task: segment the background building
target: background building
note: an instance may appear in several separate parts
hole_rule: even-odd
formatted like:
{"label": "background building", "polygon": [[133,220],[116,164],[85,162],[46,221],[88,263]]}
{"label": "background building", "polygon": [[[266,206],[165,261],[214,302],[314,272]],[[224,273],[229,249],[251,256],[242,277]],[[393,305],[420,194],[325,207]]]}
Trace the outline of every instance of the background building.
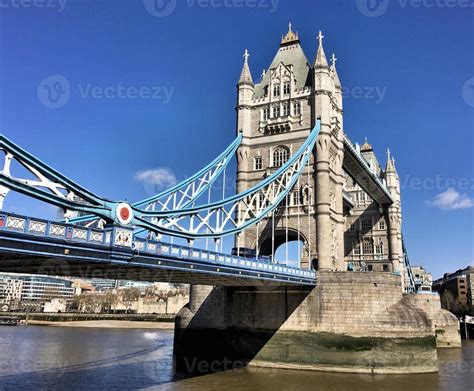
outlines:
{"label": "background building", "polygon": [[55,299],[60,299],[67,300],[72,299],[74,293],[73,282],[65,279],[53,277],[37,275],[6,273],[0,274],[0,305],[4,306],[8,306],[8,309],[18,309],[41,310],[45,303]]}
{"label": "background building", "polygon": [[460,269],[452,273],[445,273],[443,277],[433,282],[433,290],[437,291],[441,296],[443,306],[447,309],[455,313],[470,312],[472,313],[473,306],[474,266],[469,266],[463,269]]}
{"label": "background building", "polygon": [[432,274],[426,271],[423,266],[413,266],[411,267],[415,282],[415,285],[419,291],[426,292],[431,292],[432,290],[432,286],[433,282],[432,278]]}

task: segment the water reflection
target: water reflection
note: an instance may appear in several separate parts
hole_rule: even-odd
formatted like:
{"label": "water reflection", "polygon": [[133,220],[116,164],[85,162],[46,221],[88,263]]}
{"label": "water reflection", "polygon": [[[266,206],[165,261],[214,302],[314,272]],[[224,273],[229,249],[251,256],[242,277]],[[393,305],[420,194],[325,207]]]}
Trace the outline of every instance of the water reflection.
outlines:
{"label": "water reflection", "polygon": [[197,377],[188,378],[183,374],[175,374],[172,356],[173,332],[169,330],[157,330],[65,328],[29,326],[25,327],[0,327],[0,390],[28,390],[46,389],[51,390],[90,390],[116,388],[123,390],[146,389],[173,390],[296,390],[362,390],[366,391],[377,390],[391,391],[432,390],[461,391],[474,389],[474,341],[465,343],[463,349],[439,349],[439,373],[414,375],[382,375],[346,374],[254,368],[239,369]]}

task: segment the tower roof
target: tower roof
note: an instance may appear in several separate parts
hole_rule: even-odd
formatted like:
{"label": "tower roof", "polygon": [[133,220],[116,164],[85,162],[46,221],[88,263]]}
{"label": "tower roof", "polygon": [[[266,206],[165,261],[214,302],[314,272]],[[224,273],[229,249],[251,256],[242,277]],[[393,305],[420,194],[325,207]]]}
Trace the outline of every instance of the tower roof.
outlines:
{"label": "tower roof", "polygon": [[249,84],[253,86],[254,85],[250,70],[249,68],[248,61],[249,54],[247,49],[246,48],[243,56],[244,58],[244,62],[242,70],[240,76],[239,80],[238,85],[245,84]]}
{"label": "tower roof", "polygon": [[263,76],[261,82],[255,85],[255,98],[263,97],[265,94],[265,87],[270,85],[271,69],[275,69],[282,63],[286,66],[292,65],[293,76],[296,80],[295,88],[298,90],[303,88],[307,85],[309,85],[310,80],[309,76],[310,72],[310,65],[297,37],[297,33],[291,32],[291,34],[296,34],[296,39],[287,40],[284,44],[283,40],[290,34],[290,30],[283,38],[279,48],[267,71]]}
{"label": "tower roof", "polygon": [[317,38],[319,42],[317,51],[316,56],[314,62],[314,67],[317,68],[326,68],[328,67],[328,63],[326,57],[323,46],[322,41],[324,37],[321,31],[320,30]]}
{"label": "tower roof", "polygon": [[280,46],[284,46],[295,43],[299,43],[299,40],[298,33],[292,31],[292,25],[290,21],[287,34],[283,36],[281,41]]}
{"label": "tower roof", "polygon": [[372,145],[368,143],[367,137],[366,139],[365,137],[365,141],[361,148],[361,152],[369,152],[373,151]]}

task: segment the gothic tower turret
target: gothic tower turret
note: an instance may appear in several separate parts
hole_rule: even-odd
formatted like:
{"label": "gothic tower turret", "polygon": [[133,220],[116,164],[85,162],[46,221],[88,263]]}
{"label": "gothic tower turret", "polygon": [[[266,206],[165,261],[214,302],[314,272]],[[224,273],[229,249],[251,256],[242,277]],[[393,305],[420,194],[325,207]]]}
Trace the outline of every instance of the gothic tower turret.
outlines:
{"label": "gothic tower turret", "polygon": [[402,276],[402,285],[404,280],[403,254],[401,230],[402,221],[401,208],[400,183],[399,177],[395,167],[395,163],[388,149],[387,154],[387,164],[384,172],[387,185],[395,202],[388,208],[387,213],[388,230],[389,240],[389,254],[392,267],[395,272],[400,272]]}
{"label": "gothic tower turret", "polygon": [[238,164],[237,173],[237,191],[240,192],[245,190],[247,177],[246,176],[248,169],[249,139],[251,135],[251,122],[252,108],[251,106],[254,93],[254,84],[248,62],[249,54],[247,48],[243,54],[244,62],[238,83],[237,84],[237,105],[236,109],[237,115],[237,132],[241,132],[243,135],[243,141],[237,153]]}
{"label": "gothic tower turret", "polygon": [[333,65],[329,68],[322,42],[324,37],[320,31],[318,35],[318,47],[313,66],[314,90],[313,103],[314,120],[321,119],[321,128],[316,147],[315,181],[316,185],[316,210],[317,218],[316,222],[318,257],[318,270],[343,270],[344,242],[344,225],[342,191],[344,180],[342,169],[343,150],[342,139],[342,94],[338,95],[340,88],[340,82],[336,92],[335,74],[338,79],[335,69],[335,57],[333,57]]}

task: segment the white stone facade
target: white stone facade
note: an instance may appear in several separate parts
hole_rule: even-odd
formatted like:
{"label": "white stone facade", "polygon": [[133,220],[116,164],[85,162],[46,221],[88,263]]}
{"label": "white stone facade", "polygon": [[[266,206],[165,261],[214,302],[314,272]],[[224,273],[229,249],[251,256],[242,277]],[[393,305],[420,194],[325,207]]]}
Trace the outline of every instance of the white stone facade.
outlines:
{"label": "white stone facade", "polygon": [[[297,34],[290,27],[288,32],[282,39],[279,48],[269,68],[264,71],[259,82],[254,83],[248,61],[249,54],[246,50],[244,64],[237,87],[237,122],[236,131],[243,133],[243,141],[238,151],[237,191],[241,192],[260,182],[288,160],[298,149],[307,137],[318,119],[322,122],[314,154],[307,168],[285,203],[273,214],[256,226],[237,236],[235,240],[236,247],[256,248],[261,256],[274,254],[278,246],[288,241],[301,240],[301,267],[311,266],[323,270],[347,270],[348,264],[358,268],[363,260],[367,268],[376,271],[402,271],[403,257],[401,242],[401,217],[399,179],[392,161],[388,161],[386,169],[382,170],[372,150],[362,151],[371,168],[384,178],[395,200],[394,205],[384,210],[366,195],[366,199],[356,197],[365,193],[352,181],[342,168],[344,155],[342,87],[336,70],[334,54],[329,65],[323,47],[323,34],[319,34],[315,60],[310,64],[303,51]],[[352,197],[355,205],[352,209],[343,202],[343,186]]]}

